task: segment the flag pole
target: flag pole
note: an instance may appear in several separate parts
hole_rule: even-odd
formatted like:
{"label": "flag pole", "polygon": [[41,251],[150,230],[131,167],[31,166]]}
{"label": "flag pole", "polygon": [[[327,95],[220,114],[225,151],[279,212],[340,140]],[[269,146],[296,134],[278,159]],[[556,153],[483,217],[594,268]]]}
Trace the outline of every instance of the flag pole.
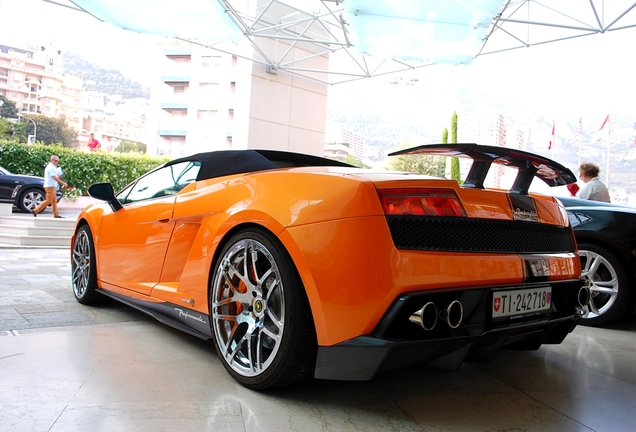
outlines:
{"label": "flag pole", "polygon": [[607,145],[606,176],[606,185],[609,190],[610,170],[610,153],[611,131],[611,111],[610,109],[610,114],[608,114],[608,134],[607,141],[608,141]]}
{"label": "flag pole", "polygon": [[580,166],[582,162],[582,161],[582,113],[579,119],[579,126],[578,124],[579,131],[578,129],[579,135],[579,144],[578,161],[577,170]]}

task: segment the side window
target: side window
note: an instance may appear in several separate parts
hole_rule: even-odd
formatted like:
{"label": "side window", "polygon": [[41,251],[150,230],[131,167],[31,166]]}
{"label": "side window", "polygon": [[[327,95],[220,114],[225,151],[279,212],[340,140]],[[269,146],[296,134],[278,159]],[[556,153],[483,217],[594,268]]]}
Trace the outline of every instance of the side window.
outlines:
{"label": "side window", "polygon": [[148,174],[140,179],[130,187],[121,192],[117,198],[124,204],[150,199],[168,196],[175,195],[188,184],[195,181],[200,167],[200,163],[196,161],[188,161],[164,167]]}
{"label": "side window", "polygon": [[127,201],[127,197],[131,190],[134,185],[134,183],[129,185],[124,189],[118,193],[116,197],[119,202],[123,204],[125,204],[129,201]]}

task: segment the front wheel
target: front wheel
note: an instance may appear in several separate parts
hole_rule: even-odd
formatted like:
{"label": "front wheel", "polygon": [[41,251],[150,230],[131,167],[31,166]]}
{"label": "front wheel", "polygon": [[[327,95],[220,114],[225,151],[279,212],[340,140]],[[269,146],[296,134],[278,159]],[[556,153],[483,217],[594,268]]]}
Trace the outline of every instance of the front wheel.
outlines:
{"label": "front wheel", "polygon": [[582,319],[581,324],[591,326],[600,326],[612,323],[624,317],[630,310],[632,294],[630,290],[628,275],[621,261],[614,253],[599,245],[588,243],[580,243],[578,247],[581,261],[581,277],[590,283],[591,297],[590,304],[584,308],[586,312]]}
{"label": "front wheel", "polygon": [[22,211],[30,212],[34,209],[41,203],[45,200],[45,192],[40,190],[33,188],[26,190],[22,192],[18,201],[18,206]]}
{"label": "front wheel", "polygon": [[82,225],[76,232],[73,248],[71,265],[72,273],[72,285],[74,296],[78,302],[87,305],[101,303],[105,299],[97,290],[96,266],[94,245],[90,228],[86,225]]}
{"label": "front wheel", "polygon": [[215,347],[226,369],[235,380],[248,388],[263,389],[282,387],[313,377],[317,347],[314,325],[305,291],[299,276],[291,259],[277,239],[265,232],[257,229],[247,229],[233,236],[222,250],[216,262],[210,292],[210,318]]}

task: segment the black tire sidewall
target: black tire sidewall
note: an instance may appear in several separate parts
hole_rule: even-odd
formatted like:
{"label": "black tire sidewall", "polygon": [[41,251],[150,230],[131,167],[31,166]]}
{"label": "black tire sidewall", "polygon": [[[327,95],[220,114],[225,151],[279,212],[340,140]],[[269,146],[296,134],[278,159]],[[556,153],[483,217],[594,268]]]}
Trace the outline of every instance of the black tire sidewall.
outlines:
{"label": "black tire sidewall", "polygon": [[[76,291],[73,286],[73,293],[76,299],[79,303],[87,305],[96,304],[103,300],[103,296],[95,290],[97,290],[95,252],[94,244],[91,230],[88,225],[81,225],[76,232],[76,240],[82,231],[86,234],[88,241],[90,257],[88,283],[84,293],[81,297],[77,295]],[[71,267],[72,274],[74,270],[74,263]],[[76,248],[74,244],[72,248]],[[74,254],[74,249],[72,253]]]}

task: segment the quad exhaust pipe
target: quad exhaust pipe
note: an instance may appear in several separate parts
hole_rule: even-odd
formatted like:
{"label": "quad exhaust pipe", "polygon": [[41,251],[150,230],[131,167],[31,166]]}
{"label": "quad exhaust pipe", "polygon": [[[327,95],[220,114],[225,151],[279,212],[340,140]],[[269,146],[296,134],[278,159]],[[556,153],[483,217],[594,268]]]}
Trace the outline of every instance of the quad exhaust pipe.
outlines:
{"label": "quad exhaust pipe", "polygon": [[448,326],[453,329],[459,327],[463,318],[464,313],[462,304],[457,300],[453,300],[447,307],[447,308],[440,311],[440,318],[445,321]]}
{"label": "quad exhaust pipe", "polygon": [[591,299],[591,291],[589,287],[589,281],[587,281],[579,290],[577,294],[577,301],[580,306],[583,307],[587,306],[590,303]]}
{"label": "quad exhaust pipe", "polygon": [[429,331],[433,330],[437,324],[438,320],[446,323],[450,328],[455,329],[461,324],[463,317],[463,306],[458,300],[454,300],[444,309],[438,310],[437,306],[432,302],[427,302],[423,307],[412,314],[409,318],[410,321],[421,326],[424,330]]}
{"label": "quad exhaust pipe", "polygon": [[413,313],[409,318],[410,321],[421,326],[424,330],[429,331],[433,330],[437,324],[438,316],[438,311],[436,305],[432,302],[428,302],[419,310]]}

